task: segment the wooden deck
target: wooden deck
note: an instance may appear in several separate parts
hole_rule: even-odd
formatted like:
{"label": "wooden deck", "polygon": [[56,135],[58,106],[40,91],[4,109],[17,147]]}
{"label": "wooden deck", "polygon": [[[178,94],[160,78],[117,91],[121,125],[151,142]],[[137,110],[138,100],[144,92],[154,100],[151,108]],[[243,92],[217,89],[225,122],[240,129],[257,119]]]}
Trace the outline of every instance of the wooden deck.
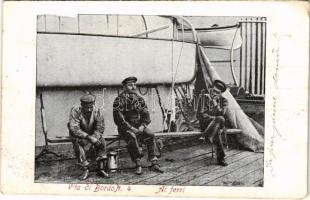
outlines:
{"label": "wooden deck", "polygon": [[158,185],[210,186],[263,186],[263,154],[231,149],[226,151],[226,159],[229,166],[223,167],[215,164],[215,158],[212,159],[210,145],[200,144],[189,147],[183,147],[171,150],[167,149],[161,154],[163,154],[159,161],[165,173],[161,174],[153,172],[148,169],[149,163],[146,162],[146,155],[143,160],[143,174],[139,176],[134,174],[134,165],[127,156],[120,158],[120,164],[123,170],[112,173],[110,178],[102,178],[97,176],[94,167],[88,179],[84,181],[80,181],[77,177],[81,173],[81,169],[76,164],[76,160],[72,159],[57,161],[49,161],[36,165],[35,176],[35,182],[48,183],[90,183],[111,184]]}

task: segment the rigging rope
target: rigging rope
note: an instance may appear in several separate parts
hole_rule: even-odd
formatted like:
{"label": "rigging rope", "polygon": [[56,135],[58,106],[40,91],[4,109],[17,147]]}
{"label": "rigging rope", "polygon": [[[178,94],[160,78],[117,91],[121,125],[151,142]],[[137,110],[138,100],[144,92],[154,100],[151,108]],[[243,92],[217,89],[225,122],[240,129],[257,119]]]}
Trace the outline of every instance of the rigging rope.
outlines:
{"label": "rigging rope", "polygon": [[[147,32],[148,30],[148,29],[145,17],[143,16],[145,15],[141,15],[144,23],[145,29]],[[148,34],[146,31],[146,34],[145,34],[148,39]]]}
{"label": "rigging rope", "polygon": [[238,26],[235,32],[232,43],[230,51],[230,65],[233,78],[236,86],[238,86],[238,83],[237,83],[235,74],[234,69],[233,63],[234,53],[234,44],[236,36],[240,26],[240,24],[238,24]]}
{"label": "rigging rope", "polygon": [[158,97],[159,103],[159,105],[161,109],[163,119],[163,123],[164,123],[165,117],[165,113],[164,109],[162,105],[162,102],[161,97],[159,93],[158,87],[156,85],[155,90],[156,92]]}
{"label": "rigging rope", "polygon": [[[172,105],[173,105],[173,101],[175,101],[175,99],[173,98],[175,90],[175,86],[177,75],[178,70],[180,62],[180,59],[183,51],[184,41],[184,29],[183,18],[181,22],[182,30],[182,43],[180,51],[178,58],[177,65],[176,64],[175,74],[174,71],[174,40],[172,40],[172,78],[171,101],[171,111],[173,110]],[[171,119],[168,125],[168,132],[170,132],[170,125]],[[167,116],[167,112],[166,115],[164,116]]]}

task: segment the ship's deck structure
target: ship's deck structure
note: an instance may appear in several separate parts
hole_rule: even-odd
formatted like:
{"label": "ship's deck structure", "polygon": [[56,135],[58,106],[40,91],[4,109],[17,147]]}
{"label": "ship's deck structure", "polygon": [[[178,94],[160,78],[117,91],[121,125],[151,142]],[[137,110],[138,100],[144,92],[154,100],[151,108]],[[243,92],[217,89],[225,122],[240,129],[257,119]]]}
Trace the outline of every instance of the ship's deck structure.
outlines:
{"label": "ship's deck structure", "polygon": [[122,155],[119,160],[119,165],[123,169],[110,174],[111,178],[102,178],[98,176],[95,171],[95,164],[92,168],[90,176],[87,180],[83,181],[77,180],[81,171],[75,159],[49,160],[41,162],[36,165],[35,176],[35,182],[56,183],[81,183],[112,184],[135,185],[172,185],[195,186],[244,186],[248,187],[259,186],[263,186],[263,153],[257,153],[231,148],[226,151],[226,160],[229,165],[225,167],[216,165],[216,159],[212,157],[211,145],[200,143],[192,146],[186,145],[178,145],[165,148],[159,161],[165,173],[161,174],[148,170],[149,163],[145,161],[147,156],[143,157],[143,174],[139,176],[134,174],[134,164],[126,153]]}

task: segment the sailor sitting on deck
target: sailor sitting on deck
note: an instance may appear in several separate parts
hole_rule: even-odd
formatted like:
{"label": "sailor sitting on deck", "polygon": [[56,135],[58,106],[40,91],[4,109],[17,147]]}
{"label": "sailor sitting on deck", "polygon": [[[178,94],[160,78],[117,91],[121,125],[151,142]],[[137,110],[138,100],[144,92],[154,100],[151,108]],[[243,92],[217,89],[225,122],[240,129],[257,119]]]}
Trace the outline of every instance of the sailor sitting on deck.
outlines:
{"label": "sailor sitting on deck", "polygon": [[226,99],[221,94],[226,91],[226,87],[225,83],[219,80],[214,80],[213,87],[211,87],[208,94],[203,94],[199,99],[197,113],[197,118],[199,121],[200,127],[206,139],[208,139],[215,147],[216,155],[218,164],[223,166],[227,166],[225,159],[225,154],[221,136],[221,132],[224,127],[225,123],[225,116],[228,103]]}
{"label": "sailor sitting on deck", "polygon": [[103,111],[95,107],[95,95],[86,94],[80,98],[81,105],[72,108],[70,113],[68,126],[70,135],[73,139],[73,147],[77,158],[79,163],[83,168],[83,172],[79,179],[83,180],[87,179],[89,175],[89,163],[87,160],[84,147],[90,143],[95,146],[96,154],[96,159],[98,167],[98,175],[104,177],[110,177],[104,170],[107,161],[106,148],[106,144],[105,140],[102,136],[104,132],[105,127],[103,115]]}
{"label": "sailor sitting on deck", "polygon": [[140,147],[139,143],[141,140],[146,143],[148,151],[148,160],[152,162],[151,169],[152,171],[163,173],[163,170],[159,166],[158,162],[158,158],[160,154],[154,135],[148,127],[151,121],[147,106],[143,98],[139,96],[136,90],[136,85],[137,77],[128,77],[122,81],[124,91],[114,100],[113,107],[113,115],[114,121],[118,128],[118,131],[121,137],[124,138],[127,144],[127,149],[130,155],[132,160],[136,163],[136,169],[135,173],[138,175],[142,174],[141,158],[143,157],[143,153]]}

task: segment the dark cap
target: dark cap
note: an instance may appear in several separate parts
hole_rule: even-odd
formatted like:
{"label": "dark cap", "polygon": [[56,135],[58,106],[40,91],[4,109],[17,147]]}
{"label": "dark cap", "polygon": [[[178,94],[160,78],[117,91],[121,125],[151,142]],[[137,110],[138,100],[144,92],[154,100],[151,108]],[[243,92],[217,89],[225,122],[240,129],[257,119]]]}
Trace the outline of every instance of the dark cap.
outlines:
{"label": "dark cap", "polygon": [[82,104],[86,104],[93,103],[94,102],[96,98],[95,95],[89,94],[85,94],[87,95],[83,95],[80,99],[80,100]]}
{"label": "dark cap", "polygon": [[132,76],[133,77],[128,77],[123,80],[122,83],[123,85],[129,82],[133,82],[136,83],[137,82],[137,78]]}
{"label": "dark cap", "polygon": [[222,93],[226,91],[226,86],[224,82],[220,80],[215,80],[213,84],[213,87],[216,88],[222,92]]}

